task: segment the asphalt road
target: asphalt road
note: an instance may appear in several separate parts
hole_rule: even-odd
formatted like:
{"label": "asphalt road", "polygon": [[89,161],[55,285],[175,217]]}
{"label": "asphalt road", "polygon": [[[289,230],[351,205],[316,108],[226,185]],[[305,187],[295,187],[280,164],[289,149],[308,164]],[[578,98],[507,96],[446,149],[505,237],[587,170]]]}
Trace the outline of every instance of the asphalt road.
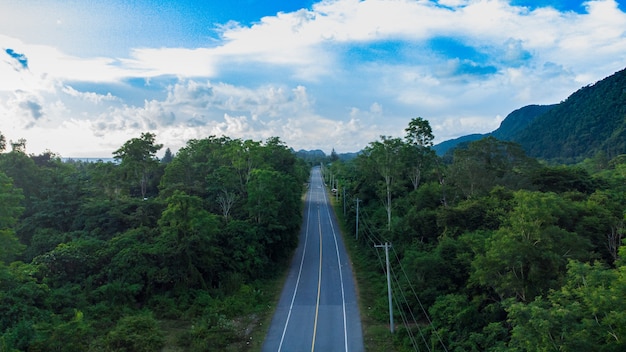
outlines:
{"label": "asphalt road", "polygon": [[363,338],[352,270],[345,249],[340,232],[326,193],[319,168],[313,168],[305,205],[302,229],[298,246],[284,287],[261,351],[364,351]]}

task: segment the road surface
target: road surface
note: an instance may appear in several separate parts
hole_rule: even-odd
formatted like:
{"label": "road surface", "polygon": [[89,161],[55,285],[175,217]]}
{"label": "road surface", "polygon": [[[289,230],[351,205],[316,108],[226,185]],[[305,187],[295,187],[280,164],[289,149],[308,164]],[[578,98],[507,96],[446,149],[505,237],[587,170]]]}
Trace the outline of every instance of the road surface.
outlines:
{"label": "road surface", "polygon": [[299,243],[284,287],[261,351],[364,351],[363,338],[352,270],[344,247],[339,228],[329,203],[319,168],[312,168],[310,183],[305,202],[303,222]]}

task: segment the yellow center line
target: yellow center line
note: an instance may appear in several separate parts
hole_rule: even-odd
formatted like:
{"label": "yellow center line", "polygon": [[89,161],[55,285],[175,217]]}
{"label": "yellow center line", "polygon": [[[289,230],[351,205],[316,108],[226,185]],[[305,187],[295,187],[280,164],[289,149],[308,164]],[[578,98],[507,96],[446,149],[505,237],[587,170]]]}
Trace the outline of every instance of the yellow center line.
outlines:
{"label": "yellow center line", "polygon": [[318,288],[316,305],[314,325],[312,344],[311,352],[313,352],[315,347],[316,334],[318,318],[319,309],[319,305],[321,292],[321,287],[322,265],[322,235],[321,220],[320,211],[318,207],[319,236],[320,241],[319,255],[320,259],[319,263],[318,284]]}

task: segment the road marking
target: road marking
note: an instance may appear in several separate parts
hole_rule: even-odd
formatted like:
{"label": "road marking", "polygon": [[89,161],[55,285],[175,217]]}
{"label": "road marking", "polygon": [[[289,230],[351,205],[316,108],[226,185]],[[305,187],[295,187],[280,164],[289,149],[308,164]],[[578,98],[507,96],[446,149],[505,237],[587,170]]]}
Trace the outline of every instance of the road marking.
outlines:
{"label": "road marking", "polygon": [[318,318],[320,298],[321,294],[322,270],[322,235],[321,218],[319,208],[318,209],[318,214],[319,234],[319,238],[320,244],[319,249],[319,253],[320,261],[319,259],[318,281],[318,285],[316,305],[313,334],[312,345],[311,351],[313,352],[315,347],[316,334]]}
{"label": "road marking", "polygon": [[[330,223],[335,245],[340,277],[342,301],[345,351],[348,351],[348,342],[346,310],[345,295],[342,268],[336,233],[331,217],[328,202],[328,195],[323,191],[323,206],[325,206],[327,215]],[[286,334],[298,289],[301,277],[308,239],[309,233],[309,227],[311,215],[311,206],[309,201],[307,208],[307,219],[305,235],[305,241],[297,279],[284,328],[282,334],[278,350],[280,352],[282,348]],[[311,350],[313,352],[315,347],[316,333],[318,320],[321,291],[322,267],[322,222],[320,210],[320,203],[317,204],[318,216],[318,222],[320,241],[320,256],[318,276],[318,285],[317,298],[314,323],[313,336]],[[309,187],[309,199],[312,199],[313,191]],[[319,188],[324,188],[320,186]]]}
{"label": "road marking", "polygon": [[326,207],[328,217],[329,217],[330,224],[333,235],[336,250],[337,260],[339,271],[341,287],[342,303],[343,314],[344,336],[344,343],[345,351],[347,352],[348,350],[347,324],[345,298],[344,283],[341,262],[337,239],[331,216],[330,212],[329,207]]}
{"label": "road marking", "polygon": [[[284,340],[289,322],[295,299],[297,293],[302,271],[303,267],[304,260],[306,253],[306,245],[308,241],[308,233],[310,217],[311,207],[309,203],[308,205],[307,220],[307,224],[305,234],[305,242],[303,247],[303,251],[300,265],[297,279],[296,283],[292,297],[289,310],[283,331],[278,349],[279,352],[281,351]],[[313,190],[309,190],[309,199],[311,196]]]}

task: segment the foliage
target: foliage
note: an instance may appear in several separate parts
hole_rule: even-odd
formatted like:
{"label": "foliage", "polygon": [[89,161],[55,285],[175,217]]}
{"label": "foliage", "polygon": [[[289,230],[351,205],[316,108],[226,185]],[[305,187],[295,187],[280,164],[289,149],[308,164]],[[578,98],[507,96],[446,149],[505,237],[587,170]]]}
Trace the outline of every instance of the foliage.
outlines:
{"label": "foliage", "polygon": [[[558,349],[564,351],[594,350],[599,351],[622,351],[626,346],[626,317],[624,313],[626,306],[623,298],[626,291],[626,266],[621,265],[614,269],[609,268],[599,263],[591,264],[571,261],[568,266],[566,283],[559,289],[552,291],[545,297],[539,297],[528,304],[513,303],[508,307],[509,318],[513,326],[511,346],[522,350],[545,350]],[[622,254],[626,255],[626,247],[622,247]]]}
{"label": "foliage", "polygon": [[159,328],[157,320],[150,313],[139,313],[141,314],[126,316],[119,320],[115,326],[105,337],[105,345],[108,349],[117,351],[138,352],[149,352],[159,350],[164,344],[164,338]]}
{"label": "foliage", "polygon": [[[120,163],[64,163],[52,153],[28,156],[19,148],[0,155],[0,250],[0,349],[5,350],[157,350],[168,347],[190,350],[245,350],[245,322],[266,311],[273,295],[264,288],[279,276],[295,249],[301,218],[301,197],[309,166],[275,137],[262,142],[212,136],[190,141],[166,162],[159,162],[154,154],[160,149],[153,134],[143,134],[116,151]],[[449,164],[435,155],[430,145],[432,132],[426,120],[419,118],[410,121],[406,138],[381,137],[356,158],[322,165],[326,177],[341,188],[336,200],[345,204],[346,232],[355,232],[357,197],[359,206],[359,239],[350,242],[363,270],[357,277],[369,284],[360,291],[371,300],[363,315],[374,329],[364,334],[386,350],[404,350],[419,336],[434,350],[500,351],[505,350],[622,350],[625,336],[624,229],[626,202],[626,164],[623,157],[588,160],[578,166],[546,165],[526,155],[519,145],[487,137],[458,150]],[[381,330],[387,323],[384,270],[374,244],[391,241],[396,311],[409,321],[392,340]],[[165,326],[178,322],[183,327],[175,331]]]}
{"label": "foliage", "polygon": [[[259,291],[280,274],[295,247],[301,219],[301,195],[308,168],[278,139],[273,137],[264,143],[212,137],[191,141],[174,156],[170,151],[160,163],[155,154],[161,147],[152,133],[144,134],[127,142],[114,153],[117,163],[62,162],[59,157],[49,152],[39,155],[26,155],[21,147],[0,156],[0,312],[0,350],[62,351],[155,351],[168,344],[175,349],[186,345],[161,325],[164,320],[198,324],[187,331],[205,345],[211,351],[242,339],[236,321],[251,314],[267,315],[271,295]],[[231,337],[225,338],[223,327],[233,327]],[[220,203],[220,195],[228,196],[229,203]]]}
{"label": "foliage", "polygon": [[[411,139],[401,140],[384,136],[381,141],[373,142],[353,161],[335,161],[328,169],[347,187],[346,225],[350,231],[355,229],[355,204],[358,197],[360,233],[357,251],[362,251],[370,266],[380,268],[382,259],[374,252],[373,245],[392,241],[395,256],[391,258],[394,286],[395,314],[408,324],[399,328],[390,350],[421,349],[426,342],[428,350],[443,351],[562,350],[566,351],[595,350],[615,351],[623,349],[624,309],[619,301],[626,293],[622,278],[624,249],[617,251],[623,243],[626,169],[623,157],[603,162],[600,157],[581,165],[547,165],[527,155],[520,145],[487,137],[457,149],[449,163],[435,157],[420,166],[420,174],[424,179],[416,186],[407,175],[414,175],[416,156],[403,159],[391,150],[410,150]],[[375,303],[372,308],[376,322],[367,324],[376,330],[389,317]],[[378,277],[360,277],[369,284],[385,282],[384,269],[378,269]],[[378,302],[384,300],[386,292],[380,288]],[[365,332],[365,336],[372,336],[375,332]]]}
{"label": "foliage", "polygon": [[151,133],[142,133],[140,138],[134,138],[128,141],[120,148],[113,153],[116,160],[118,160],[122,169],[125,180],[127,180],[131,186],[135,186],[139,184],[141,198],[145,198],[147,194],[150,178],[158,167],[158,161],[156,157],[156,152],[162,148],[162,144],[155,144],[155,135]]}
{"label": "foliage", "polygon": [[16,237],[14,228],[20,216],[24,209],[20,204],[24,197],[20,189],[15,188],[11,179],[0,171],[0,204],[3,204],[0,208],[0,262],[9,263],[24,249]]}

